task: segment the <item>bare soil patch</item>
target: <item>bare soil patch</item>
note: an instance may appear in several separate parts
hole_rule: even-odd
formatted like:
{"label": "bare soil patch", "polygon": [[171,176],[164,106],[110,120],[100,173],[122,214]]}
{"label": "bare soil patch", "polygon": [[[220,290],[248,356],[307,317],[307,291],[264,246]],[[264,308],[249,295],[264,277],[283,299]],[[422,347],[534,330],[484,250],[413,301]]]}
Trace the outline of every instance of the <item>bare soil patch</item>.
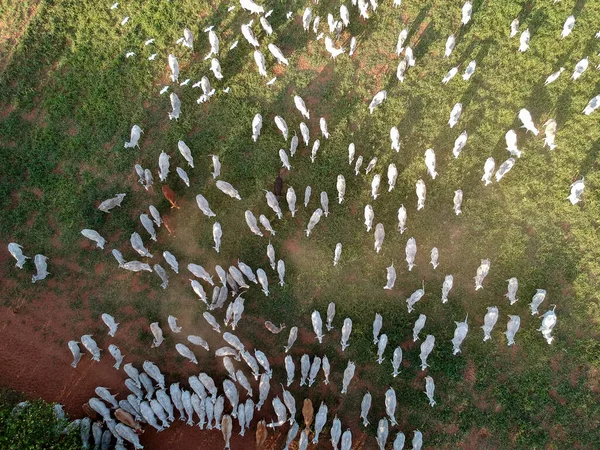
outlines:
{"label": "bare soil patch", "polygon": [[16,14],[14,12],[7,12],[2,15],[0,23],[0,73],[4,72],[11,60],[14,53],[18,46],[20,39],[26,31],[31,21],[38,12],[39,4],[39,0],[32,0],[28,9],[22,14]]}

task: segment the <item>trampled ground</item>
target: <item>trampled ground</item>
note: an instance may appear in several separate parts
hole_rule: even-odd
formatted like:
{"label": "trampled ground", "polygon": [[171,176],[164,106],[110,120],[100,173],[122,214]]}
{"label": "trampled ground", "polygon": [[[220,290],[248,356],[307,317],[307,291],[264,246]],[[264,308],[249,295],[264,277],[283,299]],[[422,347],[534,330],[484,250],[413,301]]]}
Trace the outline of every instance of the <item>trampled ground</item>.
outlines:
{"label": "trampled ground", "polygon": [[[302,329],[293,351],[298,373],[301,354],[327,355],[332,363],[332,384],[292,389],[299,409],[305,397],[329,406],[328,435],[334,413],[352,430],[355,448],[375,448],[376,423],[385,413],[383,394],[392,385],[398,394],[398,427],[391,427],[390,441],[400,429],[410,438],[417,427],[423,432],[425,448],[598,448],[600,373],[598,334],[599,113],[580,114],[590,98],[600,93],[599,48],[600,7],[592,2],[475,1],[472,23],[460,28],[461,1],[405,1],[399,9],[384,1],[366,22],[350,4],[351,24],[336,44],[348,48],[351,35],[358,38],[356,54],[331,60],[315,34],[302,32],[303,2],[273,2],[272,37],[254,25],[269,71],[279,78],[270,88],[256,71],[251,48],[238,31],[250,16],[238,7],[229,15],[225,3],[181,1],[122,4],[116,12],[90,1],[38,2],[6,9],[1,19],[17,47],[2,45],[3,71],[0,77],[0,241],[22,243],[27,256],[48,255],[50,278],[32,286],[32,262],[19,271],[5,250],[0,251],[1,306],[0,311],[0,385],[63,404],[74,418],[99,384],[124,395],[124,374],[113,369],[107,346],[116,342],[129,362],[155,361],[173,382],[203,370],[221,382],[227,374],[212,354],[198,349],[199,367],[185,361],[173,350],[180,337],[168,332],[167,315],[177,316],[186,334],[202,334],[214,349],[222,343],[201,318],[205,309],[192,292],[184,266],[192,261],[211,269],[241,261],[268,271],[271,293],[267,299],[254,284],[245,296],[247,306],[236,333],[247,346],[264,350],[276,372],[271,391],[280,395],[276,380],[284,380],[283,351],[291,325]],[[283,169],[284,187],[294,186],[299,210],[293,219],[283,198],[284,220],[277,220],[263,198],[280,170],[279,148],[289,149],[272,121],[279,114],[296,133],[301,119],[292,98],[301,94],[310,111],[311,146],[300,145],[289,172]],[[119,270],[109,251],[118,247],[128,259],[136,259],[128,237],[137,230],[159,263],[163,249],[176,254],[183,269],[163,292],[157,275]],[[181,68],[180,80],[209,77],[218,94],[207,104],[197,106],[198,88],[171,86],[183,101],[179,121],[168,121],[169,99],[157,93],[168,81],[167,54],[177,55]],[[179,425],[158,435],[149,430],[142,436],[146,448],[221,448],[222,437]],[[498,164],[508,158],[503,134],[515,128],[523,155],[502,181],[486,187],[480,181],[485,160],[492,155]],[[537,287],[549,292],[540,312],[556,304],[555,342],[549,347],[537,330],[541,320],[530,315],[528,305]],[[73,370],[66,342],[92,333],[104,351],[100,364],[85,359]],[[527,107],[539,129],[551,117],[558,122],[556,151],[543,146],[543,138],[519,129],[518,110]],[[437,336],[428,371],[420,372],[419,344],[412,341],[412,327],[419,312],[428,315],[425,333]],[[310,311],[319,309],[323,317],[330,300],[337,304],[335,328],[318,346],[310,327]],[[396,39],[404,26],[417,61],[400,84],[396,77]],[[160,229],[157,244],[149,240],[137,217],[151,204],[156,205],[174,233]],[[172,156],[168,185],[177,193],[180,210],[171,209],[161,193],[156,169],[163,150]],[[221,254],[212,249],[211,221],[200,213],[193,198],[200,192],[207,198],[224,230]],[[363,208],[369,202],[387,231],[381,254],[373,252],[373,235],[363,227]],[[214,25],[221,41],[222,81],[211,77],[205,26]],[[267,215],[278,234],[263,239],[251,234],[242,217],[246,209]],[[241,202],[226,197],[213,186],[209,154],[220,155],[223,178],[240,190]],[[378,366],[370,329],[376,312],[381,313],[389,342],[384,363]],[[367,162],[377,155],[378,164],[372,174],[355,176],[346,156],[350,141]],[[308,239],[303,232],[323,190],[329,193],[331,214],[317,225]],[[269,238],[286,264],[286,286],[280,287],[265,254]],[[516,16],[532,34],[530,51],[518,53],[518,36],[509,40],[509,24]],[[501,315],[491,341],[483,343],[480,328],[487,306],[498,306]],[[453,321],[462,321],[468,312],[470,329],[459,356],[452,356]],[[507,347],[503,333],[509,313],[522,317],[515,347]],[[566,199],[570,184],[583,176],[587,185],[582,204],[573,207]],[[107,215],[95,209],[99,202],[120,192],[128,193],[122,207]],[[322,1],[311,7],[325,32],[327,12],[339,16],[339,5]],[[153,170],[156,185],[145,192],[132,167],[138,163]],[[360,402],[367,389],[374,395],[368,430],[359,422]],[[105,251],[98,250],[78,233],[84,228],[97,229],[108,241]],[[346,396],[338,394],[348,359],[357,362],[357,373]],[[482,258],[492,260],[483,290],[474,291],[473,277]],[[430,147],[436,151],[439,176],[434,181],[427,175],[422,155]],[[409,236],[417,240],[416,268],[408,272],[403,249]],[[122,323],[114,340],[108,337],[99,316],[106,311]],[[340,329],[345,316],[354,320],[349,349],[340,352]],[[392,378],[390,358],[397,344],[405,351],[401,377]],[[152,350],[148,324],[159,320],[167,342]],[[430,408],[423,392],[426,373],[435,378],[437,406]],[[145,130],[138,149],[123,149],[133,123]],[[289,67],[277,66],[265,46],[273,41],[291,61]],[[422,177],[428,186],[425,208],[417,212],[414,185]],[[410,315],[404,300],[425,281],[425,296]],[[180,138],[192,149],[197,168],[188,168],[176,148]],[[194,52],[173,44],[187,26],[195,35]],[[509,307],[505,279],[519,277],[518,303]],[[394,162],[400,172],[394,191],[385,192],[387,165]],[[440,304],[444,275],[453,273],[455,282],[448,304]],[[568,80],[576,62],[589,55],[590,67],[578,81]],[[388,100],[369,116],[367,105],[380,89],[388,89]],[[336,204],[335,179],[341,172],[348,182],[344,203]],[[399,274],[394,290],[384,291],[386,267],[393,262]],[[396,213],[402,203],[408,210],[408,231],[396,232]],[[455,138],[465,129],[469,140],[458,160],[451,153]],[[251,120],[259,112],[265,124],[257,144],[251,140]],[[460,100],[464,111],[456,128],[447,127],[450,109]],[[373,173],[382,174],[382,195],[373,201],[369,193]],[[571,13],[577,18],[573,34],[560,41],[561,26]],[[453,192],[464,190],[463,215],[453,215]],[[398,126],[402,151],[390,150],[389,129]],[[252,445],[254,428],[242,442],[235,424],[233,449]],[[457,36],[456,50],[444,60],[444,43],[451,32]],[[273,337],[261,323],[286,323],[288,329]],[[470,60],[477,60],[476,74],[467,82],[460,76]],[[179,165],[189,173],[192,187],[186,188],[173,170]],[[563,65],[567,69],[555,83],[543,87],[546,77]],[[438,247],[441,265],[434,271],[429,263],[429,250]],[[332,267],[335,243],[344,243],[340,265]],[[320,137],[318,118],[326,117],[331,138]],[[283,447],[287,425],[267,442]],[[314,164],[310,162],[310,149],[318,136],[322,144]],[[455,65],[460,73],[445,86],[440,80]],[[303,206],[304,188],[311,184],[313,194],[308,209]],[[273,418],[270,399],[259,417]],[[153,49],[142,46],[149,37],[157,38]],[[127,27],[118,25],[124,15],[133,17]]]}

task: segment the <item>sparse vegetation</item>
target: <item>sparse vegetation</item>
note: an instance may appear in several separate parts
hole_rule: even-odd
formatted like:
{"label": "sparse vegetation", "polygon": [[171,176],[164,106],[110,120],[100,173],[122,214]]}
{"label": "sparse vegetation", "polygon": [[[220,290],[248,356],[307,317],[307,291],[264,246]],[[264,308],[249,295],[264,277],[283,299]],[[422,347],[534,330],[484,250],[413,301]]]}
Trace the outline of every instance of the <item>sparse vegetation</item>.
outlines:
{"label": "sparse vegetation", "polygon": [[78,428],[67,434],[60,434],[69,423],[67,419],[58,420],[53,410],[53,406],[40,400],[31,401],[22,406],[18,405],[23,399],[16,392],[5,389],[0,389],[0,447],[7,450],[72,450],[81,448]]}

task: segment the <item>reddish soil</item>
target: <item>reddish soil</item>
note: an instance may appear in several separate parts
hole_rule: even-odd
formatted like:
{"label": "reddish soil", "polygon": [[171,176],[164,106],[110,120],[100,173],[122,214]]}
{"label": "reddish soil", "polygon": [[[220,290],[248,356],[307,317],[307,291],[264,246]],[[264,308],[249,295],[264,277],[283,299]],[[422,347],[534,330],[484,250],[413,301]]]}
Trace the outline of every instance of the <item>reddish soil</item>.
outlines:
{"label": "reddish soil", "polygon": [[475,365],[472,359],[469,359],[467,363],[467,367],[465,368],[464,379],[467,384],[472,387],[476,380],[475,367]]}
{"label": "reddish soil", "polygon": [[353,203],[352,205],[351,203],[350,209],[351,215],[354,217],[356,217],[358,213],[358,209],[357,205]]}
{"label": "reddish soil", "polygon": [[274,66],[272,70],[275,76],[279,77],[283,75],[285,72],[285,70],[283,66],[279,64],[278,64]]}
{"label": "reddish soil", "polygon": [[380,90],[382,86],[382,80],[385,75],[389,72],[389,64],[381,64],[377,65],[368,72],[370,76],[375,78],[374,86],[376,91]]}
{"label": "reddish soil", "polygon": [[[100,321],[92,320],[87,313],[89,299],[94,288],[82,277],[82,270],[78,265],[59,258],[50,259],[50,273],[68,273],[67,277],[59,282],[51,278],[33,286],[29,280],[31,266],[18,272],[7,252],[0,252],[0,276],[5,291],[10,293],[11,302],[0,307],[0,339],[3,344],[0,348],[0,386],[14,389],[34,398],[41,398],[50,402],[61,402],[72,417],[80,417],[84,414],[81,406],[91,397],[96,386],[106,386],[116,393],[125,393],[123,382],[126,376],[122,370],[117,371],[111,366],[114,362],[106,350],[109,339],[104,326]],[[197,449],[199,444],[208,449],[222,449],[222,437],[216,433],[182,433],[184,427],[179,424],[155,437],[153,431],[147,431],[142,438],[148,448],[157,449],[174,448],[169,444],[176,440],[179,449]],[[91,361],[89,355],[84,354],[76,369],[71,367],[72,357],[66,346],[67,340],[76,339],[84,333],[91,333],[103,351],[100,363]],[[110,340],[121,348],[129,361],[127,349],[135,349],[139,330],[149,327],[146,319],[136,321],[124,320],[115,338]],[[69,304],[76,300],[82,301],[82,309],[70,309]],[[95,267],[96,274],[104,272],[104,262]],[[237,436],[232,440],[241,448],[241,440]],[[141,365],[141,361],[133,357],[135,365]]]}
{"label": "reddish soil", "polygon": [[298,59],[298,69],[303,70],[311,70],[312,68],[311,64],[310,63],[306,57],[302,56],[301,55]]}
{"label": "reddish soil", "polygon": [[[425,21],[420,24],[419,28],[416,32],[414,38],[414,42],[418,42],[425,31],[429,25],[429,21]],[[415,45],[416,47],[416,44],[413,44],[413,49]]]}
{"label": "reddish soil", "polygon": [[292,255],[296,254],[300,251],[300,247],[299,242],[295,239],[289,239],[285,241],[283,245],[287,252]]}
{"label": "reddish soil", "polygon": [[111,140],[103,145],[103,148],[108,151],[109,150],[111,150],[116,144],[116,136],[114,136]]}
{"label": "reddish soil", "polygon": [[4,71],[10,62],[13,54],[17,47],[20,39],[27,29],[28,25],[37,13],[39,0],[29,2],[31,5],[21,23],[13,23],[17,20],[11,19],[10,13],[9,15],[4,14],[3,17],[7,22],[1,21],[0,26],[0,73]]}
{"label": "reddish soil", "polygon": [[26,223],[27,227],[32,228],[35,222],[35,220],[39,212],[40,211],[35,211],[31,212],[27,219]]}
{"label": "reddish soil", "polygon": [[459,447],[463,450],[480,450],[484,448],[489,448],[489,439],[492,435],[487,429],[483,428],[477,428],[472,430],[464,440],[465,442]]}
{"label": "reddish soil", "polygon": [[53,174],[63,174],[64,172],[64,164],[63,162],[59,162],[52,171]]}
{"label": "reddish soil", "polygon": [[43,192],[40,188],[34,187],[32,187],[28,189],[29,191],[30,192],[34,194],[38,199],[41,199],[44,193]]}
{"label": "reddish soil", "polygon": [[35,108],[27,114],[22,114],[22,118],[28,122],[32,122],[41,127],[45,127],[47,124],[45,119],[46,113],[45,111],[39,108]]}
{"label": "reddish soil", "polygon": [[15,109],[15,106],[11,104],[7,105],[0,105],[0,119],[4,119],[8,117]]}
{"label": "reddish soil", "polygon": [[[2,252],[0,256],[0,277],[13,298],[18,300],[0,308],[0,340],[4,343],[0,348],[0,359],[4,362],[0,367],[0,379],[2,385],[25,393],[33,397],[40,397],[48,401],[61,402],[65,405],[68,412],[77,416],[82,416],[81,406],[92,394],[95,386],[104,385],[108,387],[122,385],[123,373],[111,369],[111,357],[103,357],[99,363],[91,362],[89,356],[84,356],[76,369],[71,368],[72,357],[66,346],[66,342],[94,329],[96,324],[86,317],[69,309],[68,304],[77,294],[85,299],[85,282],[77,281],[76,273],[67,289],[52,289],[50,283],[33,285],[29,282],[30,271],[24,269],[15,275],[16,269],[6,253]],[[60,265],[60,260],[52,260],[51,264]],[[102,336],[95,336],[100,341]]]}
{"label": "reddish soil", "polygon": [[600,393],[600,370],[593,367],[589,367],[587,375],[586,385],[588,389],[595,393]]}

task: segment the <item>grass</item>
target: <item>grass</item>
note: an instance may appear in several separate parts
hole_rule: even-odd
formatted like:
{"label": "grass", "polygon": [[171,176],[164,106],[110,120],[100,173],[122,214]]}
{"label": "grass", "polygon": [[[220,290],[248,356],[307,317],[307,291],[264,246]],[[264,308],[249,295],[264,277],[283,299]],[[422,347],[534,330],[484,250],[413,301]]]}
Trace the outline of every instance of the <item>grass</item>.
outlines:
{"label": "grass", "polygon": [[19,403],[24,400],[22,394],[3,387],[0,391],[0,422],[2,426],[0,432],[0,442],[3,448],[14,450],[25,449],[43,449],[72,450],[80,448],[79,428],[64,435],[60,434],[70,422],[68,416],[59,420],[56,416],[52,405],[41,400],[27,401],[26,406]]}
{"label": "grass", "polygon": [[[75,289],[61,288],[72,308],[96,318],[103,312],[165,324],[168,313],[181,317],[191,326],[203,327],[202,309],[187,284],[184,263],[228,266],[238,258],[269,273],[272,294],[267,299],[255,287],[246,294],[246,311],[238,329],[241,338],[277,356],[287,335],[268,342],[255,317],[310,329],[310,312],[317,307],[324,318],[328,302],[337,302],[336,330],[322,344],[297,344],[299,350],[328,354],[337,386],[348,359],[358,362],[355,388],[344,398],[311,390],[294,391],[319,403],[321,394],[346,425],[355,425],[366,386],[374,393],[373,419],[384,415],[383,394],[391,383],[398,393],[402,430],[422,429],[428,447],[454,448],[486,429],[488,446],[504,448],[597,448],[598,399],[599,237],[598,159],[600,138],[596,115],[580,114],[586,104],[600,89],[594,36],[600,15],[600,6],[589,2],[474,2],[473,21],[460,29],[460,1],[405,2],[398,10],[384,2],[368,22],[361,21],[352,7],[349,34],[358,37],[357,55],[332,61],[312,33],[304,34],[297,19],[286,22],[285,11],[301,14],[305,4],[287,1],[271,5],[274,34],[268,37],[255,26],[271,74],[274,65],[265,43],[274,42],[290,57],[290,65],[270,89],[256,71],[249,46],[242,37],[236,50],[228,50],[248,16],[238,10],[227,15],[225,3],[183,1],[121,6],[115,13],[90,1],[41,2],[0,78],[0,105],[15,108],[0,121],[0,236],[25,244],[26,252],[50,255],[49,271],[58,283],[72,280],[68,268],[51,265],[59,257],[80,266],[94,294],[84,303]],[[266,206],[262,190],[270,187],[280,168],[278,148],[289,148],[273,124],[273,116],[282,114],[291,130],[297,130],[301,118],[293,104],[293,94],[302,95],[310,109],[311,144],[318,135],[318,118],[327,117],[331,138],[322,142],[314,165],[310,161],[302,143],[284,182],[294,187],[301,206],[305,185],[313,186],[310,207],[278,221]],[[145,238],[137,217],[152,203],[174,223],[174,237],[160,230],[159,245],[146,241],[155,256],[167,248],[177,256],[183,269],[163,294],[155,274],[121,275],[108,250],[119,247],[127,260],[136,258],[127,241],[134,228]],[[539,128],[549,117],[558,120],[557,150],[542,148],[542,138],[517,130],[522,157],[502,182],[486,187],[480,182],[485,158],[493,155],[498,165],[507,158],[503,134],[519,127],[517,111],[527,107]],[[182,79],[208,75],[218,94],[206,105],[196,105],[197,89],[173,87],[183,101],[180,120],[168,122],[169,100],[157,93],[167,80],[167,53],[178,55]],[[420,312],[428,316],[425,332],[437,336],[429,372],[436,381],[436,408],[427,407],[418,361],[418,345],[408,350],[413,323]],[[375,155],[385,183],[385,167],[393,161],[400,171],[395,189],[374,201],[370,198],[371,175],[356,177],[347,162],[347,146],[352,141],[367,163]],[[148,193],[135,184],[134,163],[155,170],[162,150],[172,155],[168,183],[179,195],[181,210],[170,210],[157,185]],[[269,217],[278,234],[271,238],[278,256],[286,260],[286,286],[280,288],[266,261],[266,239],[251,235],[242,217],[247,208]],[[559,321],[553,346],[546,345],[527,306],[537,287],[549,291],[541,312],[556,303]],[[396,80],[396,38],[405,25],[417,60],[402,85]],[[225,78],[219,82],[209,75],[208,44],[203,28],[213,23],[221,39],[220,61]],[[207,198],[223,228],[222,252],[213,253],[210,221],[196,209],[194,198],[200,192]],[[364,232],[362,210],[370,202],[387,232],[381,255],[374,254],[372,233]],[[382,313],[389,342],[384,365],[376,365],[370,327],[376,312]],[[223,165],[222,176],[240,191],[242,203],[224,196],[213,187],[209,154],[218,153]],[[323,189],[329,193],[331,214],[316,226],[310,238],[301,235]],[[492,342],[482,343],[479,327],[488,305],[501,309]],[[530,51],[518,53],[518,37],[508,39],[509,23],[516,17],[532,32]],[[454,323],[468,314],[470,330],[459,357],[450,355]],[[81,247],[81,228],[96,228],[109,242],[105,253]],[[477,70],[468,83],[458,75],[444,87],[440,81],[451,67],[477,60]],[[502,334],[509,313],[522,316],[516,348],[507,349]],[[399,378],[391,379],[390,351],[402,342],[407,365]],[[95,204],[119,192],[128,193],[122,207],[107,215],[95,209]],[[566,199],[570,183],[585,175],[584,203],[572,207]],[[482,258],[491,258],[491,269],[481,292],[473,290],[473,276]],[[404,245],[410,236],[418,241],[417,267],[408,273],[404,261]],[[436,150],[439,177],[433,181],[426,175],[422,155],[429,146]],[[349,349],[339,353],[339,331],[344,316],[354,322]],[[511,308],[503,297],[509,276],[519,277],[519,302]],[[173,44],[187,25],[195,33],[195,55]],[[170,349],[147,350],[152,337],[140,327],[141,357],[160,350],[161,360],[176,358]],[[122,148],[134,122],[144,129],[140,150]],[[175,148],[180,138],[189,145],[198,163],[189,170]],[[426,294],[410,316],[404,301],[424,280]],[[414,184],[423,177],[429,190],[424,210],[417,212]],[[576,83],[567,79],[576,62],[589,54],[591,67]],[[383,291],[385,269],[393,260],[399,273],[395,290]],[[408,231],[401,236],[396,230],[396,212],[401,203],[408,209]],[[445,306],[439,300],[444,274],[454,274],[455,285]],[[388,89],[388,100],[369,116],[367,104],[378,90]],[[335,179],[341,172],[348,182],[344,204],[336,205]],[[465,129],[470,136],[458,160],[450,155],[455,138]],[[263,132],[255,145],[251,139],[251,120],[258,111],[264,118]],[[573,12],[578,20],[571,37],[558,39],[565,18]],[[399,155],[389,149],[389,128],[397,125],[402,141]],[[460,100],[464,111],[456,128],[447,128],[449,111]],[[143,40],[155,36],[158,59],[149,63]],[[450,33],[457,35],[457,46],[449,59],[443,59],[444,43]],[[463,215],[452,213],[453,191],[464,191]],[[188,170],[193,186],[187,189],[173,171],[177,164]],[[323,19],[338,6],[322,1],[311,8]],[[553,84],[543,88],[544,79],[562,65],[568,70]],[[434,245],[440,250],[440,268],[431,270],[428,253]],[[336,242],[344,243],[340,266],[331,267]],[[29,278],[10,269],[10,276],[27,283]],[[125,14],[133,18],[126,27],[117,24]],[[93,274],[98,263],[107,263],[104,272]],[[131,60],[123,57],[130,48],[138,54]],[[140,288],[130,293],[134,277]],[[282,364],[274,372],[284,377]],[[231,85],[230,95],[219,92]]]}

